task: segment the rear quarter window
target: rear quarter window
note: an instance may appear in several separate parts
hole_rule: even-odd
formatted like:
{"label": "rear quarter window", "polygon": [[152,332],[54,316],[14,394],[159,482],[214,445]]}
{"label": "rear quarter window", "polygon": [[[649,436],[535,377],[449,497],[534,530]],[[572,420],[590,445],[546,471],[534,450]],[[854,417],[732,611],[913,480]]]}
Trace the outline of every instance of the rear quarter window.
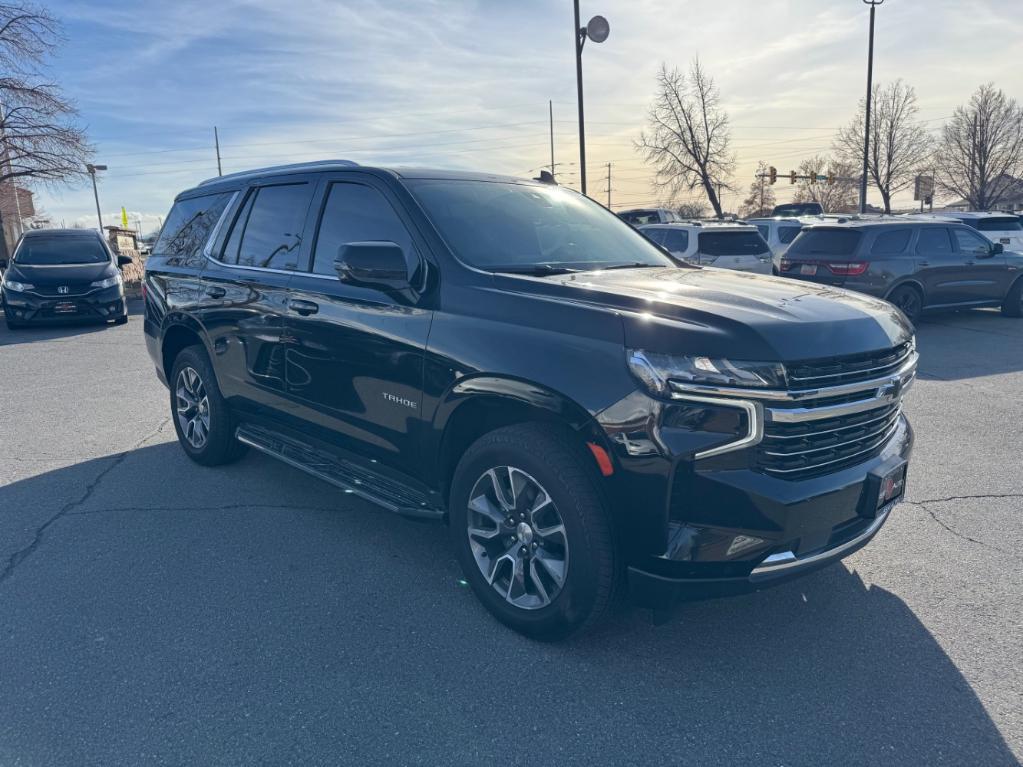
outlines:
{"label": "rear quarter window", "polygon": [[908,247],[911,238],[912,230],[908,229],[880,233],[875,239],[871,251],[871,255],[897,255],[905,252]]}
{"label": "rear quarter window", "polygon": [[191,262],[201,258],[203,248],[232,197],[232,193],[228,192],[191,198],[175,202],[168,216],[157,241],[153,247],[152,256],[161,256],[186,262]]}
{"label": "rear quarter window", "polygon": [[724,232],[700,232],[698,236],[699,249],[702,254],[714,256],[728,256],[759,255],[769,252],[767,244],[757,231],[726,231]]}
{"label": "rear quarter window", "polygon": [[781,227],[779,230],[779,241],[783,244],[789,244],[797,237],[801,230],[801,227]]}
{"label": "rear quarter window", "polygon": [[800,235],[796,237],[788,251],[788,255],[807,256],[851,256],[856,250],[862,237],[862,232],[851,229],[804,229]]}

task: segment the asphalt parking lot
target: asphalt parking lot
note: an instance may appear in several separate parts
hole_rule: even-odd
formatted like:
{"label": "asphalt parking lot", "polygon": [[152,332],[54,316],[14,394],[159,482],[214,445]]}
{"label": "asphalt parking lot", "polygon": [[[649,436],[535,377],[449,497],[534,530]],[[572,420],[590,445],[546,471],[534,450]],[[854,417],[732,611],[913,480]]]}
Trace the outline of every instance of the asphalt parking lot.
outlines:
{"label": "asphalt parking lot", "polygon": [[906,407],[918,435],[907,498],[872,544],[835,567],[757,595],[683,605],[658,627],[644,610],[625,610],[603,631],[558,645],[537,644],[512,633],[493,621],[465,587],[441,527],[395,518],[258,454],[226,468],[206,469],[190,463],[176,444],[167,398],[146,355],[137,314],[125,327],[0,330],[0,763],[5,765],[106,764],[508,764],[1014,765],[1023,755],[1023,323],[985,310],[929,318],[920,326],[921,374]]}

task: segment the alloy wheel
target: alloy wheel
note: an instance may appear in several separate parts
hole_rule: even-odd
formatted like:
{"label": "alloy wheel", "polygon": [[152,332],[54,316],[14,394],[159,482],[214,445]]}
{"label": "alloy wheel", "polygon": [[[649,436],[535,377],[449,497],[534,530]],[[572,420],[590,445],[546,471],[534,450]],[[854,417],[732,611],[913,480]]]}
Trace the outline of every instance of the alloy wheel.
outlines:
{"label": "alloy wheel", "polygon": [[499,466],[486,471],[475,483],[469,497],[467,534],[475,561],[487,582],[509,603],[522,609],[535,610],[549,605],[561,591],[567,575],[569,550],[564,523],[551,497],[538,481],[520,469],[508,466]]}
{"label": "alloy wheel", "polygon": [[175,388],[176,406],[176,414],[181,432],[190,445],[197,450],[201,450],[207,442],[210,426],[209,401],[203,381],[196,370],[191,367],[184,367],[178,374]]}

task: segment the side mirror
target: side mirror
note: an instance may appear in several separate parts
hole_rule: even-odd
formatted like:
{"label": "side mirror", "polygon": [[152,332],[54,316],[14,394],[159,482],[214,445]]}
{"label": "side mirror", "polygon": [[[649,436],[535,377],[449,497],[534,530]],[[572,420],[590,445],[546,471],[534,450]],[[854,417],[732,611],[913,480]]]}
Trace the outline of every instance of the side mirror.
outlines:
{"label": "side mirror", "polygon": [[403,290],[411,287],[411,277],[409,265],[404,250],[394,242],[387,241],[350,242],[339,247],[337,257],[334,262],[335,269],[341,282],[359,285],[378,287],[391,290]]}
{"label": "side mirror", "polygon": [[0,269],[6,269],[8,266],[8,259],[4,258],[0,258]]}
{"label": "side mirror", "polygon": [[994,243],[991,252],[992,255],[998,255],[1004,253],[1004,247],[1002,243]]}
{"label": "side mirror", "polygon": [[122,255],[117,255],[117,264],[118,268],[120,268],[132,263],[133,263],[133,259],[131,257]]}

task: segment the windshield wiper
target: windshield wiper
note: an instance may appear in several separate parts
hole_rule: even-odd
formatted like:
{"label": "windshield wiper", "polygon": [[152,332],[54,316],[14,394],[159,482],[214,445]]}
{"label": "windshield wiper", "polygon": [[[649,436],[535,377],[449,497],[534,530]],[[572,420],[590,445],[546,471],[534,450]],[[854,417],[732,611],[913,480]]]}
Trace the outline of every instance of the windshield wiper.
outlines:
{"label": "windshield wiper", "polygon": [[534,276],[547,276],[574,273],[582,271],[578,269],[541,263],[539,264],[519,265],[496,267],[491,267],[492,271],[496,272]]}
{"label": "windshield wiper", "polygon": [[629,263],[615,264],[607,266],[602,266],[596,267],[592,270],[610,270],[621,269],[644,268],[664,268],[668,265],[660,264],[653,264],[638,262],[631,262]]}

